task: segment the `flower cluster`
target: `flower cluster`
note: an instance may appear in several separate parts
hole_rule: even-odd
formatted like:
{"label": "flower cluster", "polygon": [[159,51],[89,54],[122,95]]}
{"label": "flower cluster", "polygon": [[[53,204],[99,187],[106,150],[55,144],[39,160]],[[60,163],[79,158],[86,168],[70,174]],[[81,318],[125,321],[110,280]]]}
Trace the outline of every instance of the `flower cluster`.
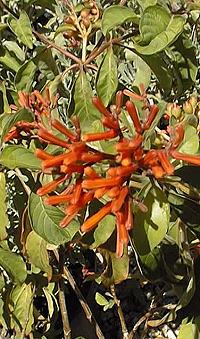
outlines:
{"label": "flower cluster", "polygon": [[[125,105],[127,113],[133,124],[135,133],[133,137],[124,137],[126,126],[122,124],[121,114],[123,102],[123,92],[119,91],[116,95],[115,105],[107,109],[98,97],[93,97],[93,103],[102,115],[102,124],[105,132],[82,134],[78,119],[73,119],[74,129],[69,129],[57,119],[50,119],[52,131],[46,129],[40,120],[37,124],[37,135],[41,141],[62,147],[64,151],[60,154],[56,155],[49,154],[43,149],[38,148],[35,152],[36,156],[42,160],[42,172],[47,173],[52,173],[56,176],[53,181],[38,189],[37,193],[40,197],[47,195],[44,201],[49,205],[61,205],[65,213],[65,218],[60,222],[60,227],[65,227],[83,210],[90,204],[92,200],[104,198],[106,202],[99,211],[85,220],[81,226],[81,232],[88,232],[94,229],[105,216],[111,214],[115,216],[117,234],[116,251],[117,257],[123,254],[124,246],[128,244],[128,232],[133,226],[133,201],[129,184],[133,173],[138,173],[142,175],[151,175],[158,179],[174,174],[173,159],[182,160],[195,165],[200,165],[200,157],[180,153],[177,149],[184,137],[184,124],[180,123],[170,130],[169,140],[162,149],[145,149],[146,132],[151,128],[159,110],[157,104],[150,105],[146,97],[139,97],[144,103],[143,109],[146,115],[142,120],[133,102],[128,100]],[[108,154],[95,149],[92,142],[111,139],[115,142],[116,154]],[[97,172],[98,166],[102,162],[107,164],[105,172],[101,173]],[[64,140],[54,135],[55,129],[64,136]],[[46,112],[46,108],[40,99],[40,108]],[[135,96],[129,91],[125,90],[124,95]],[[37,116],[41,114],[37,109]],[[57,190],[56,194],[51,193]],[[36,96],[38,101],[40,96]]]}

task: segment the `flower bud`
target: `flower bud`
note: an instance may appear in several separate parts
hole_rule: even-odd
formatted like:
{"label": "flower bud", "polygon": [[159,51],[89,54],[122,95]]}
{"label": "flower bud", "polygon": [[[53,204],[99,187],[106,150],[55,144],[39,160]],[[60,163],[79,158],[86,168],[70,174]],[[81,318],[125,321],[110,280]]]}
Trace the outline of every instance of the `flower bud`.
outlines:
{"label": "flower bud", "polygon": [[197,101],[197,96],[193,95],[192,95],[189,100],[189,103],[192,105],[193,109],[194,111],[197,105],[198,99]]}
{"label": "flower bud", "polygon": [[189,102],[191,101],[186,101],[183,105],[183,109],[186,114],[193,114],[193,107],[191,103]]}

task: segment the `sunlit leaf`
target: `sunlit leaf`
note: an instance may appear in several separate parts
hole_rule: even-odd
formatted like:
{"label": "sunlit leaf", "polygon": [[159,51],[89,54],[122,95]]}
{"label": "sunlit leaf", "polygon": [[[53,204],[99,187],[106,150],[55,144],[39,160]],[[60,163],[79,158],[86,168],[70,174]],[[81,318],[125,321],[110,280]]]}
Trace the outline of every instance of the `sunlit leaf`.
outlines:
{"label": "sunlit leaf", "polygon": [[137,0],[138,4],[142,7],[143,10],[148,7],[151,6],[153,6],[157,4],[157,0]]}
{"label": "sunlit leaf", "polygon": [[112,48],[109,48],[105,55],[105,56],[100,67],[97,79],[97,93],[103,102],[105,106],[107,106],[111,100],[113,95],[114,94],[116,90],[118,85],[117,66],[117,61]]}
{"label": "sunlit leaf", "polygon": [[81,126],[83,131],[86,131],[91,130],[91,124],[100,117],[100,113],[97,110],[92,103],[93,92],[90,84],[85,73],[81,71],[76,81],[74,94],[75,108],[74,115],[78,116],[79,117]]}
{"label": "sunlit leaf", "polygon": [[75,220],[72,221],[69,226],[64,229],[60,228],[59,225],[60,221],[64,218],[65,214],[59,209],[57,207],[45,205],[40,197],[33,193],[32,193],[29,200],[29,215],[31,222],[32,227],[35,232],[41,237],[49,243],[56,245],[59,245],[71,241],[76,232],[79,230],[79,223]]}
{"label": "sunlit leaf", "polygon": [[10,52],[5,48],[1,47],[0,50],[0,64],[3,64],[5,68],[8,68],[14,71],[15,72],[17,72],[21,65],[20,61],[17,58],[14,53]]}
{"label": "sunlit leaf", "polygon": [[99,222],[98,226],[95,230],[93,234],[94,239],[94,243],[92,244],[91,248],[96,248],[100,246],[100,245],[104,243],[109,239],[113,232],[115,228],[115,220],[114,216],[110,215],[109,215],[105,217],[104,217],[102,221]]}
{"label": "sunlit leaf", "polygon": [[104,35],[112,29],[122,24],[127,21],[130,21],[136,24],[138,24],[139,20],[139,18],[135,12],[131,9],[124,6],[114,5],[113,6],[109,6],[103,13],[102,22],[101,21],[102,31]]}
{"label": "sunlit leaf", "polygon": [[31,25],[29,18],[26,12],[21,10],[19,19],[11,19],[9,24],[14,33],[16,34],[20,42],[21,42],[29,48],[32,49],[33,47],[33,37]]}
{"label": "sunlit leaf", "polygon": [[179,151],[185,153],[190,154],[194,154],[198,151],[199,147],[199,136],[198,136],[196,128],[190,125],[187,125],[185,129],[185,133],[183,141],[179,149]]}
{"label": "sunlit leaf", "polygon": [[199,337],[199,331],[196,325],[191,322],[185,324],[182,324],[180,327],[179,333],[177,339],[198,339]]}
{"label": "sunlit leaf", "polygon": [[37,69],[37,67],[33,61],[31,60],[29,60],[22,65],[18,71],[15,78],[15,85],[18,91],[22,91],[29,92],[31,91],[35,73]]}
{"label": "sunlit leaf", "polygon": [[26,249],[29,261],[34,265],[39,268],[46,273],[47,273],[48,279],[49,280],[51,279],[52,273],[52,269],[49,263],[49,259],[47,249],[47,245],[46,241],[33,231],[31,232],[30,232],[26,240]]}
{"label": "sunlit leaf", "polygon": [[25,168],[33,170],[41,170],[41,165],[40,167],[41,162],[34,154],[31,150],[21,146],[10,145],[5,147],[2,151],[0,155],[0,164],[10,169],[21,168]]}
{"label": "sunlit leaf", "polygon": [[170,211],[170,207],[166,197],[164,193],[158,188],[154,186],[149,192],[143,202],[146,207],[148,208],[148,212],[145,213],[139,210],[140,211],[135,212],[134,224],[133,235],[133,239],[137,250],[140,255],[146,255],[154,249],[163,239],[167,231],[169,224]]}
{"label": "sunlit leaf", "polygon": [[108,304],[109,303],[107,299],[101,294],[98,292],[96,292],[95,296],[95,300],[97,303],[98,304],[101,306],[104,306]]}

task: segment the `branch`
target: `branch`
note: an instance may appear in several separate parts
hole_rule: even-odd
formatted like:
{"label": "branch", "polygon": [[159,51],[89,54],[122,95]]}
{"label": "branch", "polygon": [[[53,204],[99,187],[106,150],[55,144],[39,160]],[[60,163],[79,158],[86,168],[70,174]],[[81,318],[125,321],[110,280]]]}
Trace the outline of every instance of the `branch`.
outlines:
{"label": "branch", "polygon": [[[73,277],[67,267],[68,266],[64,266],[63,269],[63,278],[67,280],[75,293],[81,305],[86,316],[86,317],[89,321],[95,328],[96,334],[99,339],[105,339],[104,335],[103,334],[90,309],[86,301],[76,283]],[[53,250],[54,254],[57,260],[58,262],[59,260],[59,255],[57,250]]]}
{"label": "branch", "polygon": [[[69,322],[68,314],[66,304],[64,289],[64,282],[63,277],[59,280],[58,284],[59,288],[58,294],[60,309],[63,325],[64,339],[71,339],[71,330]],[[62,246],[60,247],[59,266],[59,270],[61,274],[63,274],[64,264],[64,250]]]}
{"label": "branch", "polygon": [[117,297],[116,294],[115,290],[115,286],[113,285],[111,285],[110,290],[117,308],[118,315],[120,320],[121,326],[122,331],[123,339],[128,339],[129,337],[129,335],[125,321],[124,315],[121,307],[120,302]]}

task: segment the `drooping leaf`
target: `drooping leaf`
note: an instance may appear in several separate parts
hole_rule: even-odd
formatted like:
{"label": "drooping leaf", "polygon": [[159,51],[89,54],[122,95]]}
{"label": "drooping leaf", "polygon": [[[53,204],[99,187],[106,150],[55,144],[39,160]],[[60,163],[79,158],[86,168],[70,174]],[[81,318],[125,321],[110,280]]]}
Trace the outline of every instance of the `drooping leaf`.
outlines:
{"label": "drooping leaf", "polygon": [[49,259],[47,249],[47,245],[46,241],[33,231],[31,232],[30,232],[26,240],[26,249],[29,260],[32,264],[39,268],[46,273],[47,273],[48,279],[49,280],[51,279],[52,273],[52,269],[49,263]]}
{"label": "drooping leaf", "polygon": [[117,66],[117,62],[116,57],[113,52],[113,49],[110,47],[106,53],[101,65],[99,71],[97,78],[97,93],[103,102],[105,106],[107,106],[111,100],[113,95],[114,94],[116,90],[118,85]]}
{"label": "drooping leaf", "polygon": [[33,155],[35,154],[29,149],[24,148],[26,147],[20,146],[10,145],[5,147],[2,151],[0,155],[0,164],[10,169],[21,168],[25,168],[33,170],[40,170],[41,168],[41,161]]}
{"label": "drooping leaf", "polygon": [[33,48],[33,37],[31,25],[29,18],[26,12],[22,10],[20,13],[19,19],[11,19],[9,24],[10,26],[10,27],[16,35],[20,42],[21,42],[26,46],[31,49]]}
{"label": "drooping leaf", "polygon": [[185,129],[185,133],[183,141],[179,149],[179,151],[185,153],[190,154],[194,154],[198,151],[199,147],[199,136],[198,136],[196,128],[190,125],[187,125]]}
{"label": "drooping leaf", "polygon": [[130,21],[136,24],[138,24],[139,20],[139,18],[133,10],[124,6],[114,5],[113,6],[109,6],[104,12],[102,18],[101,24],[102,28],[102,31],[104,35],[112,29],[122,24],[127,21]]}
{"label": "drooping leaf", "polygon": [[174,42],[182,32],[184,27],[185,21],[185,19],[181,16],[176,15],[172,17],[168,25],[165,30],[164,30],[152,39],[149,44],[145,46],[140,46],[142,45],[135,44],[135,49],[140,53],[146,55],[150,55],[155,54],[163,50]]}
{"label": "drooping leaf", "polygon": [[15,85],[18,91],[22,91],[29,92],[31,91],[34,78],[37,67],[33,61],[31,60],[29,60],[22,65],[18,71],[15,78]]}
{"label": "drooping leaf", "polygon": [[2,121],[2,125],[1,142],[2,142],[4,138],[13,126],[19,121],[23,121],[32,122],[34,119],[33,113],[30,111],[24,108],[23,108],[17,112],[10,114],[5,114]]}
{"label": "drooping leaf", "polygon": [[6,202],[5,204],[6,196],[6,184],[5,177],[4,173],[0,173],[0,241],[6,239],[7,235],[6,227],[8,223],[7,211]]}
{"label": "drooping leaf", "polygon": [[65,214],[61,210],[56,207],[52,206],[48,206],[44,204],[42,198],[33,193],[32,193],[29,200],[29,215],[32,227],[35,232],[41,237],[49,243],[56,245],[59,245],[71,241],[76,232],[79,230],[79,223],[75,220],[72,221],[69,226],[64,229],[60,228],[59,225],[60,221],[64,218]]}
{"label": "drooping leaf", "polygon": [[20,255],[17,254],[10,251],[10,250],[0,247],[0,264],[10,277],[12,279],[13,283],[20,284],[22,284],[25,280],[27,276],[26,266],[25,263]]}
{"label": "drooping leaf", "polygon": [[5,83],[3,81],[1,82],[0,83],[0,92],[2,93],[3,105],[3,106],[0,111],[7,113],[10,113],[11,110],[8,102],[7,96]]}
{"label": "drooping leaf", "polygon": [[113,232],[115,228],[115,220],[114,216],[110,215],[108,215],[100,222],[99,222],[98,226],[95,230],[93,234],[94,240],[93,244],[92,244],[91,248],[96,248],[100,246],[100,245],[104,243],[109,239]]}
{"label": "drooping leaf", "polygon": [[146,255],[150,253],[163,239],[167,231],[169,224],[170,211],[170,207],[166,197],[164,193],[157,187],[153,187],[148,193],[143,202],[148,209],[149,210],[145,213],[139,210],[135,213],[133,235],[133,240],[139,255]]}
{"label": "drooping leaf", "polygon": [[25,335],[28,335],[32,330],[32,326],[34,322],[33,311],[33,292],[32,285],[31,283],[27,284],[25,283],[21,286],[18,285],[12,289],[10,296],[10,306],[12,317],[12,325],[15,329],[16,331],[20,331],[20,332],[24,331]]}
{"label": "drooping leaf", "polygon": [[139,27],[141,35],[141,43],[142,45],[146,45],[150,43],[155,37],[164,31],[165,31],[170,21],[171,16],[168,11],[164,8],[160,6],[149,6],[144,12],[141,18]]}
{"label": "drooping leaf", "polygon": [[85,131],[91,130],[91,124],[100,117],[100,114],[94,106],[93,107],[92,100],[93,92],[90,84],[85,73],[81,71],[76,81],[75,88],[74,96],[75,106],[75,110],[74,114],[79,117],[82,130]]}
{"label": "drooping leaf", "polygon": [[37,66],[41,73],[42,73],[47,76],[48,79],[50,79],[54,80],[55,76],[56,76],[60,73],[59,72],[55,59],[53,57],[51,49],[49,49],[42,47],[38,47],[37,49],[37,53],[36,57],[33,60],[35,65],[37,65]]}

